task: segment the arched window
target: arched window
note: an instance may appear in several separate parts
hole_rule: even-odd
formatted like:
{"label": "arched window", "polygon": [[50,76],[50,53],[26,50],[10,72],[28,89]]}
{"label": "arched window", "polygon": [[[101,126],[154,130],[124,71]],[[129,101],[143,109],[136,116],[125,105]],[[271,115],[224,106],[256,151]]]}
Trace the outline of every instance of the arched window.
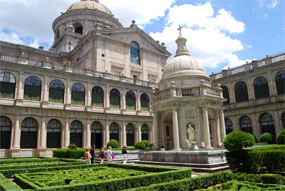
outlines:
{"label": "arched window", "polygon": [[224,101],[224,105],[226,105],[230,104],[230,100],[228,88],[225,86],[221,86],[223,93],[223,97],[228,100]]}
{"label": "arched window", "polygon": [[140,100],[141,98],[141,110],[144,111],[149,111],[149,96],[146,94],[144,93],[142,94]]}
{"label": "arched window", "polygon": [[239,122],[240,126],[240,130],[246,132],[253,134],[252,128],[252,124],[250,118],[248,116],[244,116],[240,118]]}
{"label": "arched window", "polygon": [[84,86],[80,83],[75,83],[74,85],[73,83],[72,90],[72,104],[83,105],[85,105],[85,90]]}
{"label": "arched window", "polygon": [[0,116],[0,149],[9,149],[10,147],[11,134],[12,124],[10,119],[4,116]]}
{"label": "arched window", "polygon": [[49,87],[49,102],[62,103],[64,103],[64,87],[65,89],[63,82],[59,80],[54,80],[50,82]]}
{"label": "arched window", "polygon": [[29,76],[25,81],[24,94],[24,99],[27,100],[31,100],[40,101],[41,99],[41,80],[37,77],[33,76]]}
{"label": "arched window", "polygon": [[134,146],[134,128],[133,124],[129,123],[126,128],[127,143],[127,146]]}
{"label": "arched window", "polygon": [[91,145],[95,145],[97,149],[98,148],[101,148],[103,146],[102,141],[102,127],[100,123],[98,122],[94,122],[91,127]]}
{"label": "arched window", "polygon": [[21,132],[20,147],[23,148],[37,148],[38,126],[38,124],[36,120],[32,118],[27,118],[23,120],[21,127]]}
{"label": "arched window", "polygon": [[8,72],[3,72],[1,73],[0,74],[0,97],[3,98],[9,98],[14,99],[15,97],[15,89],[16,81],[14,75]]}
{"label": "arched window", "polygon": [[265,98],[270,96],[269,93],[268,83],[266,78],[262,76],[255,78],[253,85],[254,83],[254,87],[255,97],[257,99]]}
{"label": "arched window", "polygon": [[260,122],[261,134],[265,133],[269,133],[273,136],[273,140],[275,140],[276,135],[275,130],[274,121],[272,115],[269,114],[269,113],[265,113],[261,115],[259,121],[260,119]]}
{"label": "arched window", "polygon": [[110,126],[110,140],[113,139],[117,140],[119,143],[119,127],[117,123],[113,122]]}
{"label": "arched window", "polygon": [[74,144],[79,147],[82,147],[82,143],[83,127],[80,121],[76,120],[75,120],[71,123],[70,132],[70,144]]}
{"label": "arched window", "polygon": [[104,92],[102,88],[98,86],[94,86],[96,87],[93,87],[92,92],[92,105],[98,107],[104,107]]}
{"label": "arched window", "polygon": [[231,133],[233,130],[233,128],[231,120],[227,118],[225,118],[225,120],[226,134],[227,134]]}
{"label": "arched window", "polygon": [[48,122],[47,127],[47,148],[60,148],[61,146],[61,123],[59,121],[55,119],[52,119]]}
{"label": "arched window", "polygon": [[82,34],[83,34],[83,28],[82,24],[77,22],[78,23],[76,23],[72,26],[74,26],[75,33]]}
{"label": "arched window", "polygon": [[148,126],[145,124],[143,124],[141,128],[141,136],[142,140],[148,140]]}
{"label": "arched window", "polygon": [[135,95],[132,91],[128,91],[126,95],[126,109],[131,110],[136,110],[136,99]]}
{"label": "arched window", "polygon": [[131,63],[135,64],[140,65],[140,51],[139,46],[136,42],[132,41],[131,43],[130,52],[130,59]]}
{"label": "arched window", "polygon": [[235,93],[236,101],[237,103],[245,101],[248,101],[248,95],[247,86],[245,82],[241,81],[240,81],[236,83],[235,86]]}
{"label": "arched window", "polygon": [[113,108],[118,108],[122,107],[120,105],[120,92],[116,89],[112,89],[110,92],[110,107]]}
{"label": "arched window", "polygon": [[282,70],[278,72],[275,77],[275,81],[276,85],[277,93],[279,95],[285,94],[285,70]]}
{"label": "arched window", "polygon": [[285,128],[285,112],[283,112],[281,118],[282,122],[282,126],[284,130]]}

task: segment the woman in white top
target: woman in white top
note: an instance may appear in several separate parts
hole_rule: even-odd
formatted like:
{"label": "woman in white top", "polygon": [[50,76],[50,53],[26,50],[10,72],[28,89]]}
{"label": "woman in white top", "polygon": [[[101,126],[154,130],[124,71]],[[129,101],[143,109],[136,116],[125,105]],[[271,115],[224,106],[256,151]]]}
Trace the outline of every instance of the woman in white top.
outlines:
{"label": "woman in white top", "polygon": [[109,145],[108,149],[105,154],[106,154],[107,158],[108,163],[109,162],[112,162],[112,156],[113,154],[111,145],[110,147]]}

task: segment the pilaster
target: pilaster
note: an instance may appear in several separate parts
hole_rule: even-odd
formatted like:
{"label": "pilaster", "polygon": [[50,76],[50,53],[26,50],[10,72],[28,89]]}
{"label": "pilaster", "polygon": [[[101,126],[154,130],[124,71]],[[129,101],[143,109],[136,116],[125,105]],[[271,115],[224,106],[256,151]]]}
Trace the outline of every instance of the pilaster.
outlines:
{"label": "pilaster", "polygon": [[208,113],[207,108],[203,108],[203,119],[204,133],[204,137],[205,147],[208,148],[212,148],[210,138],[209,123]]}
{"label": "pilaster", "polygon": [[86,132],[85,137],[86,137],[85,148],[91,148],[91,121],[89,120],[87,120],[86,128]]}
{"label": "pilaster", "polygon": [[178,114],[177,109],[172,109],[173,125],[173,135],[174,149],[177,150],[181,150],[179,143],[179,131],[178,127],[179,129],[178,118]]}

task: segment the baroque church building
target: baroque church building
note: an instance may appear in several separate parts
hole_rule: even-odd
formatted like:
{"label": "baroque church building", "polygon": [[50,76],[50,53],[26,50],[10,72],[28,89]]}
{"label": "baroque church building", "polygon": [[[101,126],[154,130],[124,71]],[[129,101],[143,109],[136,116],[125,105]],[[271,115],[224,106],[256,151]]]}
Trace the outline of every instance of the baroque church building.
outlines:
{"label": "baroque church building", "polygon": [[0,157],[39,156],[50,156],[55,148],[67,148],[69,144],[73,143],[82,148],[89,148],[95,144],[97,148],[105,147],[110,139],[117,139],[120,145],[134,146],[137,141],[148,140],[155,145],[156,149],[163,145],[168,149],[208,148],[221,147],[225,135],[233,130],[241,130],[253,133],[258,140],[261,133],[270,132],[274,136],[285,127],[285,53],[283,53],[252,62],[236,68],[230,69],[208,76],[202,64],[192,57],[186,48],[186,39],[180,35],[176,41],[178,46],[176,56],[166,65],[166,60],[171,56],[164,44],[154,40],[137,26],[134,20],[129,27],[124,27],[114,16],[111,11],[97,0],[82,0],[73,4],[53,22],[54,42],[48,52],[41,47],[37,49],[26,46],[0,41]]}

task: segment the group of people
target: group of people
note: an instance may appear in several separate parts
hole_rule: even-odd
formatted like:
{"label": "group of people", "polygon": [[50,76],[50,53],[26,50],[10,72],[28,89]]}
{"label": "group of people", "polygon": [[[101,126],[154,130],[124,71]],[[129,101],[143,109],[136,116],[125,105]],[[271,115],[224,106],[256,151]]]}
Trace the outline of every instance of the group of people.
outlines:
{"label": "group of people", "polygon": [[[101,161],[100,163],[104,163],[104,158],[106,157],[108,162],[112,162],[112,161],[115,157],[114,153],[112,152],[112,148],[113,147],[109,146],[106,152],[103,147],[101,148],[99,153],[99,157]],[[84,159],[86,160],[86,164],[93,164],[96,156],[96,152],[95,150],[96,146],[94,144],[89,152],[89,149],[86,149],[84,155]],[[126,164],[127,162],[127,150],[125,145],[122,150],[123,162],[123,164]]]}

